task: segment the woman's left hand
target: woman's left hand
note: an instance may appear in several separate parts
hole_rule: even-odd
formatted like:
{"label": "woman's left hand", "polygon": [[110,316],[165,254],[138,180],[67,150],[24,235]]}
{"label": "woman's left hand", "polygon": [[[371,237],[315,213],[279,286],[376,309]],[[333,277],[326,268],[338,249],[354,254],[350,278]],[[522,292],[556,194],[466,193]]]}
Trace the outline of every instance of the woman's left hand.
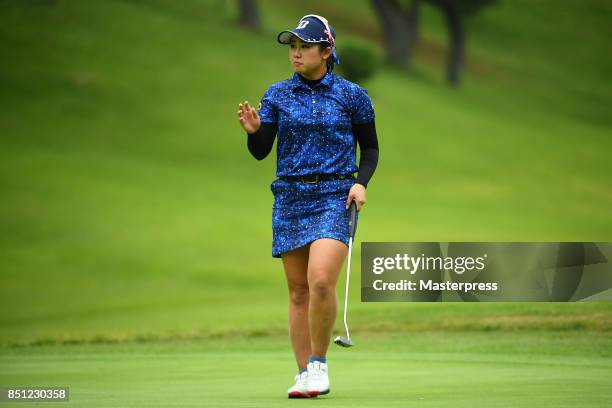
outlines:
{"label": "woman's left hand", "polygon": [[345,205],[347,210],[350,205],[351,201],[355,200],[357,211],[360,211],[366,201],[366,189],[362,184],[355,183],[351,188],[348,195]]}

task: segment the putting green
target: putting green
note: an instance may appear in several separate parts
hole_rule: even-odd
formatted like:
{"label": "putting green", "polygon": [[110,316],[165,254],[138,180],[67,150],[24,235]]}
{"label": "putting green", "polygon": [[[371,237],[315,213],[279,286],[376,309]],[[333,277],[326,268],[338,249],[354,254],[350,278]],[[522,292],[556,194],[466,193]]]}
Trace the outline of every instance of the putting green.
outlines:
{"label": "putting green", "polygon": [[[324,397],[335,407],[480,407],[606,407],[612,405],[612,335],[593,332],[503,332],[429,332],[388,335],[356,334],[354,349],[341,349],[332,345],[329,351],[331,393]],[[50,385],[70,387],[71,402],[52,406],[109,407],[172,407],[199,406],[222,407],[276,407],[299,402],[288,401],[285,393],[296,370],[288,339],[276,337],[221,339],[199,342],[88,344],[69,346],[49,346],[5,349],[0,358],[0,383],[4,385]],[[23,407],[28,404],[5,404]]]}

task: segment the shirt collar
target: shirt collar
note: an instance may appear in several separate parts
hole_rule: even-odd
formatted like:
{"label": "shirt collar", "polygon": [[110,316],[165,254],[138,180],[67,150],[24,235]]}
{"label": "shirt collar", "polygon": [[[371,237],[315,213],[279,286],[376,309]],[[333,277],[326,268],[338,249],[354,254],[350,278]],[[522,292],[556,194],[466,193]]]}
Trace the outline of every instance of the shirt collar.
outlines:
{"label": "shirt collar", "polygon": [[[300,78],[300,74],[295,71],[291,79],[292,89],[297,89],[301,87],[302,88],[310,90],[311,88]],[[328,70],[323,79],[314,87],[323,86],[330,88],[333,81],[333,71]]]}

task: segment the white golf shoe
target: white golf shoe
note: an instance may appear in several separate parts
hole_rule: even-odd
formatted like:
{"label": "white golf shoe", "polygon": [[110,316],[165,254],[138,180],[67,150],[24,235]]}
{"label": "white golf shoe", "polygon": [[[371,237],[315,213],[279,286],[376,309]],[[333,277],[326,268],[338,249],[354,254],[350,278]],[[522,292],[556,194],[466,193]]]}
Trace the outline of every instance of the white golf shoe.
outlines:
{"label": "white golf shoe", "polygon": [[308,363],[307,368],[308,376],[307,387],[308,393],[311,397],[315,397],[319,395],[324,395],[330,393],[330,387],[328,373],[328,367],[327,363],[323,363],[318,361],[313,361],[315,362]]}
{"label": "white golf shoe", "polygon": [[308,373],[309,372],[305,371],[300,374],[298,373],[295,377],[295,384],[288,389],[288,398],[309,398],[310,396],[307,389]]}

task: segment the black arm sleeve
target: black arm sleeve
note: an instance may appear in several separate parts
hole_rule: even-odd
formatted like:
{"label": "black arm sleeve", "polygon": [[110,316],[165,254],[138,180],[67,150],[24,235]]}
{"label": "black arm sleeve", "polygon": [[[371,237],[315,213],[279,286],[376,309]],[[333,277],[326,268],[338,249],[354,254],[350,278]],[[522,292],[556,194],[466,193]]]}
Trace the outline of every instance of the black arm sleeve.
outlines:
{"label": "black arm sleeve", "polygon": [[378,163],[379,151],[377,135],[374,120],[373,122],[362,124],[352,124],[353,132],[360,148],[360,155],[359,170],[356,182],[366,187],[374,172]]}
{"label": "black arm sleeve", "polygon": [[270,122],[261,122],[260,128],[255,133],[251,134],[247,133],[247,147],[251,154],[258,160],[264,159],[270,152],[274,143],[274,140],[276,136],[278,124]]}

